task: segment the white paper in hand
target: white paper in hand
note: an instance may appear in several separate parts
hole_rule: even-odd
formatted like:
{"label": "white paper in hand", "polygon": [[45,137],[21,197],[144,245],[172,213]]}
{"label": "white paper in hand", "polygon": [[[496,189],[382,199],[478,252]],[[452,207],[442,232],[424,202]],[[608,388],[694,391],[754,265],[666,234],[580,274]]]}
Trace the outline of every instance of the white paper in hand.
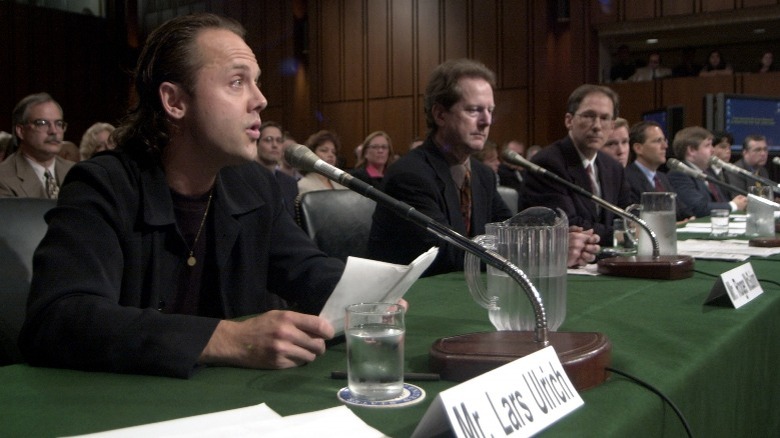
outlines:
{"label": "white paper in hand", "polygon": [[348,257],[345,270],[339,282],[324,307],[319,316],[329,321],[337,334],[343,333],[345,307],[351,304],[366,302],[381,302],[396,303],[428,267],[433,261],[438,253],[438,248],[434,247],[421,255],[409,265],[401,265],[354,257]]}

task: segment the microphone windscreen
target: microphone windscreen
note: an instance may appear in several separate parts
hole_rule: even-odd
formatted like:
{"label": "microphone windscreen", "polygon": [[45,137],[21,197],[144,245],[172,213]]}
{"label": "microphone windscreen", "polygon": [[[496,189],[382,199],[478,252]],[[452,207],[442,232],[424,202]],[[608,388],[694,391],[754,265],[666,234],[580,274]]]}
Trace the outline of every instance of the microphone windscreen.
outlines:
{"label": "microphone windscreen", "polygon": [[313,170],[314,164],[318,158],[308,147],[298,144],[294,144],[287,147],[284,152],[285,160],[292,166],[301,170],[309,172]]}
{"label": "microphone windscreen", "polygon": [[777,165],[780,165],[780,157],[775,156],[772,160],[773,163]]}

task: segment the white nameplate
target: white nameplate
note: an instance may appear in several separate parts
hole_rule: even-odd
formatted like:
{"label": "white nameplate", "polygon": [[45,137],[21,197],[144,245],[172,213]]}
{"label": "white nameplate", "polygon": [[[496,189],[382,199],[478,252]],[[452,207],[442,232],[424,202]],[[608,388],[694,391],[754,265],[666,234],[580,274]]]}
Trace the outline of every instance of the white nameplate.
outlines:
{"label": "white nameplate", "polygon": [[724,303],[729,303],[735,308],[739,308],[763,293],[762,288],[749,262],[738,267],[722,273],[711,290],[709,295],[705,303],[711,303],[715,304]]}
{"label": "white nameplate", "polygon": [[529,437],[549,426],[584,404],[563,368],[554,349],[550,346],[488,372],[440,393],[430,406],[411,437],[426,437],[441,434],[451,430],[457,437],[497,437],[511,435],[515,437]]}

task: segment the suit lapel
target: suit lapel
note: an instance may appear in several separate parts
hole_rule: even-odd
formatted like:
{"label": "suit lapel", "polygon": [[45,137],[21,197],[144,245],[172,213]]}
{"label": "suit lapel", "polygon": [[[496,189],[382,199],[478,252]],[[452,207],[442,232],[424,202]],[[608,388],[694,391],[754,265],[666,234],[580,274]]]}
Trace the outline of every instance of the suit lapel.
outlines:
{"label": "suit lapel", "polygon": [[24,157],[22,153],[18,152],[15,155],[16,163],[17,177],[20,182],[21,191],[28,197],[44,198],[47,196],[44,192],[43,186],[32,167]]}

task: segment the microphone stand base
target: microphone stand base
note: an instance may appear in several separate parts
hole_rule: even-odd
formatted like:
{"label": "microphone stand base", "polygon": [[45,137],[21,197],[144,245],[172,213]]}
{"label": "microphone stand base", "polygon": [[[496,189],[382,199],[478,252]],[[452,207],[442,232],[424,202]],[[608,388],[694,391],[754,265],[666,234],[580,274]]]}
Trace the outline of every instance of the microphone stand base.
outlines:
{"label": "microphone stand base", "polygon": [[624,277],[673,280],[687,278],[693,276],[694,262],[692,256],[682,255],[675,255],[673,256],[661,256],[655,260],[652,256],[620,256],[607,258],[603,259],[598,262],[598,272],[605,275]]}
{"label": "microphone stand base", "polygon": [[[544,348],[541,344],[535,341],[535,333],[531,331],[497,331],[472,333],[442,338],[435,341],[430,350],[430,366],[432,371],[439,373],[442,379],[460,382],[465,381]],[[549,331],[548,336],[549,345],[553,346],[572,384],[580,391],[597,386],[605,381],[608,376],[606,369],[611,361],[611,343],[604,334],[592,332],[555,332]]]}

